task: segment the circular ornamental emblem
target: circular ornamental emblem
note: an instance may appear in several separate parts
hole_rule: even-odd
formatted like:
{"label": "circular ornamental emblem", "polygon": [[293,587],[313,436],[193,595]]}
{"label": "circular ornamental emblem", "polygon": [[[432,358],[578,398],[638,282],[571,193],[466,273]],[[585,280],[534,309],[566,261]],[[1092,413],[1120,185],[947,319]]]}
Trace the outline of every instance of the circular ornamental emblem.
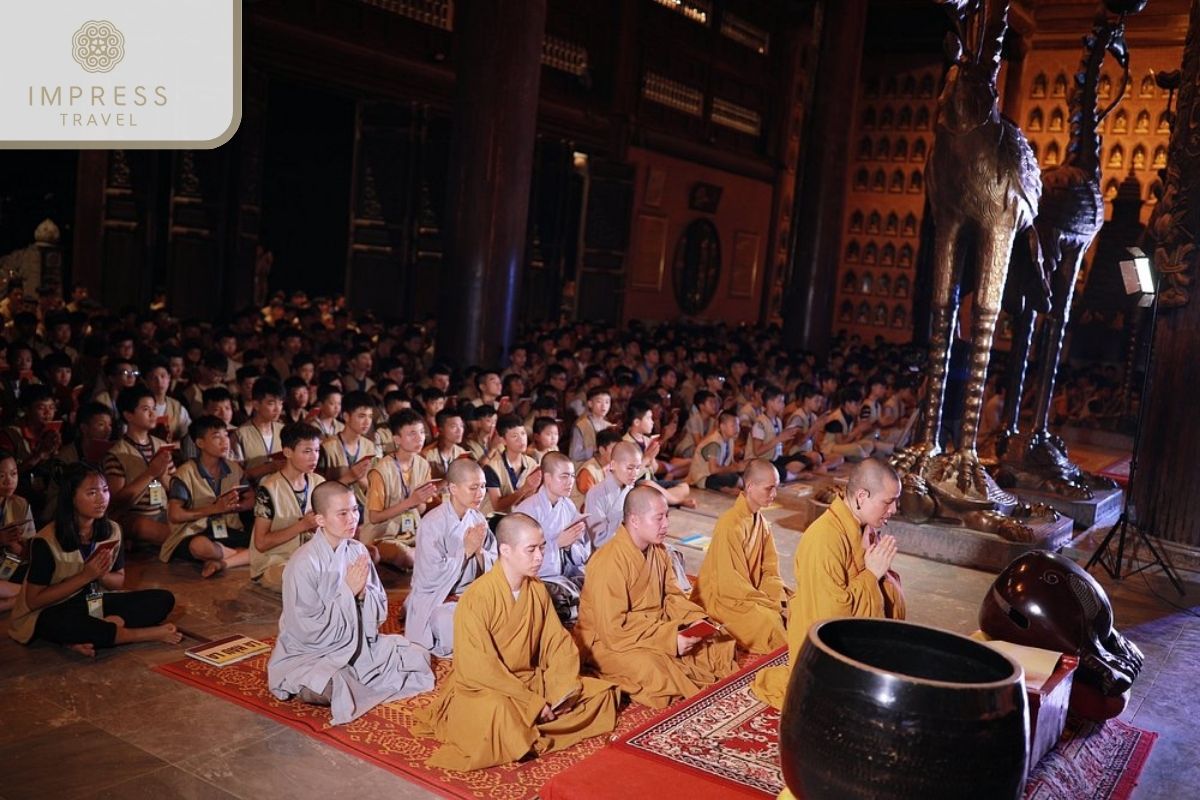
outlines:
{"label": "circular ornamental emblem", "polygon": [[124,58],[124,36],[110,21],[86,21],[75,33],[72,40],[72,54],[75,61],[86,71],[92,73],[105,73],[110,71]]}

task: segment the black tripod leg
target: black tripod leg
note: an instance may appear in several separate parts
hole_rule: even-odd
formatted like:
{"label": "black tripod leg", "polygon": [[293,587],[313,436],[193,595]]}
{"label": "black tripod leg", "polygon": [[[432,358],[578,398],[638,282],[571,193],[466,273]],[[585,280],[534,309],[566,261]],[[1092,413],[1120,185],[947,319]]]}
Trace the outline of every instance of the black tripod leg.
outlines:
{"label": "black tripod leg", "polygon": [[1085,567],[1089,571],[1098,564],[1104,567],[1111,577],[1120,580],[1120,560],[1116,562],[1115,569],[1109,565],[1105,558],[1113,538],[1119,534],[1120,549],[1123,549],[1123,544],[1128,523],[1126,516],[1123,512],[1116,524],[1112,527],[1090,558]]}
{"label": "black tripod leg", "polygon": [[1139,528],[1138,531],[1139,536],[1148,548],[1153,556],[1153,562],[1159,565],[1174,587],[1181,597],[1185,595],[1185,591],[1179,578],[1171,567],[1166,562],[1153,542],[1145,532]]}

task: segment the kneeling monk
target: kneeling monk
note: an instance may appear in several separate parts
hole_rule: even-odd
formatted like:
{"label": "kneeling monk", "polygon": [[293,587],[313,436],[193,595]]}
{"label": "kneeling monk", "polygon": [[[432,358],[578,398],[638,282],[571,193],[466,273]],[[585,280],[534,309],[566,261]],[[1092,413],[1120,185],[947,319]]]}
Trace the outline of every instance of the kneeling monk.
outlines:
{"label": "kneeling monk", "polygon": [[694,597],[701,603],[712,619],[724,625],[728,633],[747,651],[758,654],[771,652],[786,642],[784,619],[787,595],[779,570],[778,557],[771,530],[761,511],[774,502],[779,484],[778,472],[773,463],[764,459],[757,459],[750,462],[744,473],[745,488],[732,507],[718,518],[700,572]]}
{"label": "kneeling monk", "polygon": [[379,626],[387,617],[387,597],[365,546],[353,539],[358,520],[358,503],[350,487],[331,480],[314,488],[312,502],[318,526],[316,535],[292,555],[283,574],[283,613],[280,620],[280,633],[268,665],[269,690],[282,701],[297,695],[305,702],[331,706],[333,724],[349,723],[376,705],[434,688],[428,653],[399,635],[380,635]]}
{"label": "kneeling monk", "polygon": [[417,718],[414,733],[434,736],[444,743],[428,760],[430,766],[459,770],[481,769],[514,761],[531,753],[538,755],[570,746],[584,739],[612,731],[616,724],[617,688],[610,683],[579,675],[579,655],[575,644],[558,619],[548,592],[537,578],[547,546],[539,524],[526,514],[512,513],[500,521],[497,531],[499,559],[489,572],[465,589],[454,615],[455,662],[453,672],[438,699]]}
{"label": "kneeling monk", "polygon": [[575,634],[586,657],[596,665],[602,678],[616,682],[636,702],[659,709],[680,698],[690,697],[735,670],[735,642],[728,637],[692,638],[680,632],[690,624],[707,617],[680,589],[664,543],[669,526],[667,500],[656,488],[641,485],[628,493],[624,503],[623,520],[612,539],[598,550],[589,561]]}
{"label": "kneeling monk", "polygon": [[[832,618],[861,617],[905,619],[906,609],[899,577],[890,567],[898,549],[894,537],[879,533],[895,511],[900,492],[900,483],[896,473],[888,464],[868,458],[857,465],[849,477],[844,501],[837,497],[831,505],[802,535],[794,560],[797,589],[789,607],[788,638],[789,664],[794,664],[811,626],[816,622]],[[752,689],[760,699],[781,710],[790,673],[789,666],[760,670]]]}

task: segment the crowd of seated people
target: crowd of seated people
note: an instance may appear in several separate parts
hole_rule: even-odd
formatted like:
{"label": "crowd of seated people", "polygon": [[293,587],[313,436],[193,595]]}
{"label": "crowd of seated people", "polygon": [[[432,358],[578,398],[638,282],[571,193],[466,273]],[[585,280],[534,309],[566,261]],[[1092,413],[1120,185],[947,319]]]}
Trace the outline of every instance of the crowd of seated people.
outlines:
{"label": "crowd of seated people", "polygon": [[[166,310],[109,312],[77,292],[67,301],[46,295],[7,307],[0,371],[0,493],[5,561],[14,567],[0,584],[0,609],[11,609],[12,636],[25,643],[42,638],[86,652],[135,640],[179,641],[167,619],[174,601],[167,585],[123,593],[125,557],[143,550],[214,580],[248,581],[280,596],[284,610],[271,679],[276,695],[331,705],[335,721],[346,721],[376,702],[431,688],[428,659],[468,652],[422,725],[447,743],[438,763],[468,769],[510,761],[611,729],[619,695],[656,707],[693,694],[733,671],[735,636],[684,636],[689,624],[715,616],[682,568],[682,560],[665,542],[668,513],[703,488],[743,498],[747,480],[770,487],[887,454],[903,440],[915,413],[921,374],[916,350],[838,336],[827,358],[784,349],[777,327],[550,323],[529,326],[502,365],[455,365],[438,357],[436,320],[410,324],[348,311],[340,299],[310,301],[300,292],[220,322],[173,318]],[[410,582],[403,643],[353,639],[381,621],[380,569]],[[768,610],[736,635],[761,649],[781,643],[785,599],[773,560]],[[764,488],[740,508],[748,535],[763,531]],[[486,712],[492,731],[469,723]],[[580,680],[581,663],[596,677]]]}

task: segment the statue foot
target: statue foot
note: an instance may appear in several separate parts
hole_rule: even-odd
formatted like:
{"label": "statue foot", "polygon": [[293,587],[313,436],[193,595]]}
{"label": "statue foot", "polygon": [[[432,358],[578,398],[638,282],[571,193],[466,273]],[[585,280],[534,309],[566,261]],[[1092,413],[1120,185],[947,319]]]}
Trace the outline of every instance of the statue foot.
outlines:
{"label": "statue foot", "polygon": [[973,530],[995,534],[1009,542],[1024,543],[1031,543],[1034,539],[1033,529],[1015,519],[994,511],[974,511],[963,515],[963,522],[965,526]]}
{"label": "statue foot", "polygon": [[1093,492],[1085,485],[1063,478],[1055,477],[1046,479],[1039,488],[1042,491],[1069,499],[1078,500],[1093,500]]}
{"label": "statue foot", "polygon": [[894,452],[888,461],[902,476],[908,474],[924,475],[929,466],[930,460],[940,452],[940,448],[935,445],[927,443],[918,443]]}
{"label": "statue foot", "polygon": [[938,499],[952,506],[968,510],[984,510],[1009,509],[1017,504],[1017,498],[1001,489],[987,472],[974,450],[962,449],[951,455],[940,455],[931,459],[924,476]]}
{"label": "statue foot", "polygon": [[899,512],[904,518],[916,523],[925,523],[937,516],[937,503],[924,479],[915,473],[910,473],[903,476],[901,493],[898,505]]}

